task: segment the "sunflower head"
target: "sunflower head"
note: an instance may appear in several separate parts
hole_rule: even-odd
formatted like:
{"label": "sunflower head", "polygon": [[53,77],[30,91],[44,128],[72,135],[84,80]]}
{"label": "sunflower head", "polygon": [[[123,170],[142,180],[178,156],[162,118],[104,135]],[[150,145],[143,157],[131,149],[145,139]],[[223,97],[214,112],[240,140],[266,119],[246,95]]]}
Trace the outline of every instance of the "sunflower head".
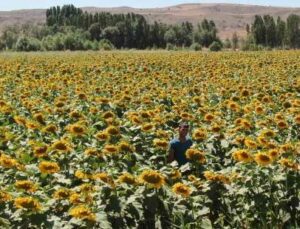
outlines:
{"label": "sunflower head", "polygon": [[119,175],[118,181],[121,183],[125,183],[129,185],[133,185],[137,183],[136,178],[132,175],[128,173],[126,173],[122,174],[120,177]]}
{"label": "sunflower head", "polygon": [[78,219],[92,221],[92,222],[96,221],[96,216],[90,209],[83,205],[78,205],[80,206],[73,207],[69,212],[69,214],[73,217]]}
{"label": "sunflower head", "polygon": [[36,190],[36,186],[32,181],[26,180],[18,180],[17,182],[16,180],[15,186],[16,188],[26,190],[24,191],[31,192],[35,192]]}
{"label": "sunflower head", "polygon": [[186,151],[186,158],[190,160],[200,164],[204,164],[206,161],[204,153],[196,149],[191,148]]}
{"label": "sunflower head", "polygon": [[165,149],[167,149],[169,144],[166,140],[162,139],[154,139],[153,142],[154,146],[158,148]]}
{"label": "sunflower head", "polygon": [[31,197],[19,197],[15,199],[14,204],[16,207],[16,208],[28,210],[34,211],[38,211],[41,210],[41,206],[39,202],[35,199]]}
{"label": "sunflower head", "polygon": [[206,139],[207,138],[207,134],[205,130],[201,129],[197,129],[193,132],[192,136],[194,140],[195,139],[197,141],[202,141]]}
{"label": "sunflower head", "polygon": [[190,187],[182,183],[178,183],[180,182],[177,183],[172,186],[172,191],[178,195],[181,195],[183,197],[189,197],[191,193],[191,191]]}
{"label": "sunflower head", "polygon": [[269,155],[265,153],[260,152],[258,153],[254,156],[254,159],[258,165],[262,166],[266,166],[272,163],[272,159]]}
{"label": "sunflower head", "polygon": [[165,184],[165,179],[163,175],[157,171],[151,170],[145,170],[140,174],[139,179],[140,182],[148,185],[153,188],[159,189],[160,188]]}
{"label": "sunflower head", "polygon": [[39,165],[39,171],[40,169],[41,173],[48,174],[53,174],[59,172],[60,168],[59,166],[56,162],[42,161]]}

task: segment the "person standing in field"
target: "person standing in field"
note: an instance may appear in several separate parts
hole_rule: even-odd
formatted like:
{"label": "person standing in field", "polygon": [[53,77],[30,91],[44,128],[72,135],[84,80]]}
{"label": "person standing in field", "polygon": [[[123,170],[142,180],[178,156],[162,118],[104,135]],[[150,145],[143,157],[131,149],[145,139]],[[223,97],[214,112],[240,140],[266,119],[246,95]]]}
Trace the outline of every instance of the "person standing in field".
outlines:
{"label": "person standing in field", "polygon": [[178,137],[171,140],[169,144],[169,146],[167,162],[170,163],[175,160],[178,163],[179,167],[187,163],[188,161],[185,154],[187,150],[191,147],[193,143],[191,139],[192,138],[187,137],[189,131],[189,127],[188,123],[184,122],[183,122],[179,124],[178,131]]}

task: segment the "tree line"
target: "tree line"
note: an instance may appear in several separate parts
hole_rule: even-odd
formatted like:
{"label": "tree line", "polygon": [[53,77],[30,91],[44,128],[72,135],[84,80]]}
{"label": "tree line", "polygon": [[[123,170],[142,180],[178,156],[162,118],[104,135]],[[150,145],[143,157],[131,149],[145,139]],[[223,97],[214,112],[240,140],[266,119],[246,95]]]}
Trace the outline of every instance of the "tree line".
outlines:
{"label": "tree line", "polygon": [[248,34],[246,43],[250,48],[253,47],[285,48],[300,48],[300,16],[298,15],[292,14],[287,17],[286,21],[282,20],[279,16],[276,20],[275,18],[269,15],[260,16],[262,15],[256,15],[253,23],[251,26],[247,25],[246,29]]}
{"label": "tree line", "polygon": [[223,45],[217,35],[217,29],[215,23],[211,20],[204,19],[195,26],[191,23],[187,21],[180,24],[173,25],[169,25],[156,21],[151,24],[147,22],[144,16],[132,13],[124,14],[112,14],[107,12],[93,13],[84,12],[80,9],[72,5],[66,5],[48,8],[46,11],[46,24],[42,25],[17,25],[8,27],[4,30],[0,39],[0,49],[23,51],[50,50],[74,50],[101,49],[122,48],[127,49],[166,48],[171,49],[179,47],[191,47],[198,50],[202,47],[209,47],[218,48]]}
{"label": "tree line", "polygon": [[187,21],[180,24],[170,25],[155,21],[152,23],[147,22],[144,16],[132,13],[124,14],[112,14],[107,12],[87,13],[72,5],[59,6],[53,7],[46,10],[46,23],[35,25],[30,24],[9,26],[2,33],[0,37],[0,50],[32,51],[47,50],[45,51],[65,50],[97,50],[101,49],[108,50],[115,48],[120,49],[168,49],[189,48],[193,50],[199,50],[203,47],[209,48],[213,51],[217,51],[223,48],[230,49],[257,50],[265,48],[300,48],[300,16],[293,14],[288,16],[286,21],[282,20],[279,16],[276,21],[272,16],[268,15],[261,16],[256,15],[252,24],[246,26],[247,34],[246,39],[240,38],[235,32],[231,39],[221,41],[217,35],[218,32],[214,21],[205,19],[195,25]]}

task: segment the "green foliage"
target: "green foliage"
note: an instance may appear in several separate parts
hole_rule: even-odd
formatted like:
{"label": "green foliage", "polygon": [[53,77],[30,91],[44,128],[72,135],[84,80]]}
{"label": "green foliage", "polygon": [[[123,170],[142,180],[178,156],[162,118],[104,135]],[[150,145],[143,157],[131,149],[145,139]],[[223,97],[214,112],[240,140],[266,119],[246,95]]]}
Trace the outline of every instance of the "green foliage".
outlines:
{"label": "green foliage", "polygon": [[236,32],[234,32],[232,36],[231,42],[232,44],[232,49],[235,50],[238,48],[239,38]]}
{"label": "green foliage", "polygon": [[19,51],[37,51],[41,49],[41,45],[40,41],[35,38],[27,37],[19,37],[16,43],[16,50]]}
{"label": "green foliage", "polygon": [[300,46],[300,16],[293,14],[287,18],[286,28],[287,34],[287,41],[289,45],[293,48],[299,48]]}
{"label": "green foliage", "polygon": [[283,48],[284,46],[288,46],[292,48],[300,48],[300,27],[299,29],[300,21],[300,16],[293,14],[288,16],[286,23],[278,16],[276,23],[273,17],[269,15],[265,15],[262,17],[257,14],[251,28],[251,34],[254,38],[255,45],[260,45],[271,48],[278,47]]}
{"label": "green foliage", "polygon": [[175,50],[176,48],[176,46],[171,43],[167,43],[166,46],[166,50]]}
{"label": "green foliage", "polygon": [[220,42],[216,41],[214,41],[209,47],[210,51],[216,51],[214,52],[221,51],[222,47],[222,44]]}
{"label": "green foliage", "polygon": [[205,19],[201,22],[202,23],[197,25],[197,29],[194,34],[194,42],[198,42],[199,44],[203,46],[208,47],[215,41],[219,41],[219,39],[217,36],[217,31],[215,23],[211,20],[211,22]]}
{"label": "green foliage", "polygon": [[231,49],[232,47],[231,41],[227,38],[224,42],[223,45],[223,47],[227,49]]}
{"label": "green foliage", "polygon": [[102,39],[101,41],[100,39],[99,45],[99,49],[102,50],[108,51],[114,49],[114,45],[107,39]]}
{"label": "green foliage", "polygon": [[98,22],[93,24],[89,27],[89,32],[91,36],[91,39],[94,40],[99,40],[101,35],[101,24]]}
{"label": "green foliage", "polygon": [[197,51],[201,51],[202,50],[202,46],[198,43],[196,42],[194,43],[190,46],[191,51],[192,50]]}

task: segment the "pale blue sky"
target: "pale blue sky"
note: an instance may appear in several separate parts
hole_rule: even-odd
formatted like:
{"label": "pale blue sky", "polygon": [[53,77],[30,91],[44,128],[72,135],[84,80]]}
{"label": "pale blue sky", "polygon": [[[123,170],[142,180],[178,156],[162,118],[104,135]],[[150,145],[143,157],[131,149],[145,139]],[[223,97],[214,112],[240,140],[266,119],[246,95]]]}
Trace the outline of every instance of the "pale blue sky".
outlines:
{"label": "pale blue sky", "polygon": [[0,0],[0,11],[12,10],[21,9],[32,9],[47,8],[51,6],[61,5],[68,4],[72,4],[78,7],[89,6],[106,7],[127,6],[139,8],[153,8],[158,7],[169,6],[184,3],[236,3],[245,4],[273,6],[281,6],[296,7],[300,7],[300,0],[237,0],[176,0],[164,0],[166,1],[152,0],[148,1],[142,0],[89,0]]}

